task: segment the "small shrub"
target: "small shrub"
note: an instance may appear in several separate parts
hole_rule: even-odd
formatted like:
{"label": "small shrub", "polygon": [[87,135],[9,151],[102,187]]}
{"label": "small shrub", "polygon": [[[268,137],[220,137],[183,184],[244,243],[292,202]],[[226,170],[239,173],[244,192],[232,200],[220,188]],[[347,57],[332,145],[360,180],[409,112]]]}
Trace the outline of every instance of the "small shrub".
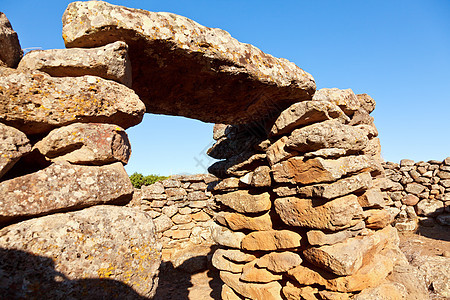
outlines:
{"label": "small shrub", "polygon": [[153,174],[145,176],[140,173],[136,172],[129,176],[132,184],[135,188],[139,188],[139,189],[144,185],[150,185],[159,181],[169,178],[170,177],[155,175]]}

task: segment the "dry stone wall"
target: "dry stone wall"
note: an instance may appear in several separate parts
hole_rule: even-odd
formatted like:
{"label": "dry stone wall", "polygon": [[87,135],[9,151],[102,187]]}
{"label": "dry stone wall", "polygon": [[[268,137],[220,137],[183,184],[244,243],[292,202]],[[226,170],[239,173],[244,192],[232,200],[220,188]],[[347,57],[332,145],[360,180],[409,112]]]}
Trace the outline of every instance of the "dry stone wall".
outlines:
{"label": "dry stone wall", "polygon": [[389,162],[385,163],[386,176],[390,181],[383,189],[391,200],[391,206],[389,209],[395,218],[395,227],[401,231],[411,231],[417,229],[418,226],[433,226],[437,223],[441,225],[450,226],[450,157],[442,161],[431,160],[427,162],[416,162],[406,159],[401,160],[400,164]]}

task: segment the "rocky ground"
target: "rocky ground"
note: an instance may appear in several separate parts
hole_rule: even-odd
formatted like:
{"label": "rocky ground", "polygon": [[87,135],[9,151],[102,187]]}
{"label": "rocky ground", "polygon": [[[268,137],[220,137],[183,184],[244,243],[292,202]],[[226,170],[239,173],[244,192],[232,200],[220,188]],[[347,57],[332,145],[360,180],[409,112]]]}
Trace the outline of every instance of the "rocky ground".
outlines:
{"label": "rocky ground", "polygon": [[[437,225],[433,227],[422,227],[415,233],[406,233],[400,234],[401,241],[400,247],[407,257],[410,262],[414,265],[420,264],[419,268],[423,269],[428,275],[429,279],[427,283],[431,287],[430,296],[432,300],[444,300],[450,298],[441,296],[434,292],[433,288],[447,289],[447,293],[450,292],[448,288],[450,273],[450,228],[447,226],[441,226]],[[160,274],[159,284],[155,300],[163,300],[167,299],[180,300],[184,300],[188,299],[193,300],[202,299],[200,300],[220,299],[221,285],[222,284],[217,271],[211,267],[211,270],[205,271],[195,274],[189,274],[183,271],[174,270],[173,268],[168,268]]]}

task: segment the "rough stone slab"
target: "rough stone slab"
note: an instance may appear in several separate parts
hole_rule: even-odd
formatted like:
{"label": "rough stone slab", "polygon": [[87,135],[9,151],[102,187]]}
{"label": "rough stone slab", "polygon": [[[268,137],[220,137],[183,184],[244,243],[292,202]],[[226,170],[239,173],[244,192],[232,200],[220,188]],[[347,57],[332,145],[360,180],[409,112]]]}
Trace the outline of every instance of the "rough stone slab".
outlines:
{"label": "rough stone slab", "polygon": [[322,184],[300,187],[299,187],[297,191],[300,196],[309,197],[315,197],[328,199],[330,200],[335,198],[344,196],[353,192],[360,192],[369,189],[372,185],[372,176],[368,173],[359,174],[339,180],[335,182],[327,184]]}
{"label": "rough stone slab", "polygon": [[444,203],[441,201],[433,199],[423,199],[417,204],[416,209],[418,215],[420,215],[430,217],[435,217],[440,214],[444,212]]}
{"label": "rough stone slab", "polygon": [[406,289],[403,285],[396,283],[384,283],[376,287],[366,289],[359,294],[354,297],[354,300],[363,300],[384,299],[388,299],[397,300],[408,299],[408,293]]}
{"label": "rough stone slab", "polygon": [[215,243],[222,246],[238,249],[240,249],[242,241],[245,236],[245,234],[241,232],[234,232],[225,227],[215,224],[214,222],[210,229],[212,238]]}
{"label": "rough stone slab", "polygon": [[220,178],[223,178],[233,176],[243,176],[253,170],[257,167],[262,165],[267,164],[266,154],[259,153],[255,153],[252,151],[247,151],[238,155],[225,160],[219,161],[213,164],[208,168],[208,172]]}
{"label": "rough stone slab", "polygon": [[287,249],[295,248],[300,246],[301,236],[297,233],[292,231],[286,230],[272,230],[268,231],[258,231],[252,232],[243,238],[242,243],[242,249],[253,251],[269,251]]}
{"label": "rough stone slab", "polygon": [[117,162],[127,163],[131,153],[131,147],[126,132],[120,126],[109,124],[87,123],[75,123],[70,125],[52,130],[45,138],[37,143],[34,147],[41,153],[48,158],[55,161],[60,160],[64,160],[76,164],[89,164],[100,165]]}
{"label": "rough stone slab", "polygon": [[205,27],[187,18],[170,13],[158,13],[112,5],[105,2],[76,2],[69,4],[63,16],[63,37],[67,47],[92,47],[99,46],[119,40],[125,41],[129,46],[134,77],[133,88],[145,103],[148,112],[161,114],[178,115],[201,120],[207,122],[232,124],[247,123],[263,117],[273,112],[278,112],[299,101],[311,99],[315,89],[315,82],[311,75],[285,59],[279,59],[264,53],[252,45],[240,43],[224,30]]}
{"label": "rough stone slab", "polygon": [[13,29],[9,21],[4,13],[0,12],[0,67],[3,63],[3,65],[8,67],[15,68],[19,62],[23,55],[23,52],[20,45],[17,33]]}
{"label": "rough stone slab", "polygon": [[412,258],[411,265],[415,266],[424,273],[427,286],[432,286],[435,293],[444,299],[450,298],[450,258],[442,256],[432,256],[418,255]]}
{"label": "rough stone slab", "polygon": [[286,300],[295,300],[299,299],[314,300],[319,299],[318,296],[318,292],[319,292],[318,288],[313,287],[309,286],[297,286],[288,281],[285,286],[283,286],[282,290],[283,296],[284,296]]}
{"label": "rough stone slab", "polygon": [[302,101],[294,104],[282,112],[275,122],[270,132],[270,136],[275,136],[290,133],[293,129],[297,128],[332,119],[337,119],[343,123],[348,122],[349,118],[344,114],[340,108],[333,103],[326,101],[322,101],[318,102],[314,101]]}
{"label": "rough stone slab", "polygon": [[267,148],[266,153],[267,159],[268,161],[271,166],[279,162],[290,158],[298,155],[298,152],[293,150],[286,147],[286,143],[288,142],[288,137],[282,137],[274,143]]}
{"label": "rough stone slab", "polygon": [[30,142],[25,134],[18,130],[12,127],[0,123],[0,178],[24,155],[31,151],[31,147]]}
{"label": "rough stone slab", "polygon": [[221,299],[224,300],[241,300],[242,298],[230,287],[225,284],[222,285],[221,295]]}
{"label": "rough stone slab", "polygon": [[11,69],[0,67],[0,122],[18,129],[27,134],[35,134],[46,133],[55,128],[78,122],[87,123],[111,123],[126,128],[139,124],[145,111],[145,107],[136,94],[130,89],[116,82],[92,76],[72,77],[51,77],[47,74],[38,71],[28,72],[21,72]]}
{"label": "rough stone slab", "polygon": [[243,268],[245,264],[241,263],[233,262],[226,258],[225,254],[226,256],[227,251],[233,251],[234,249],[232,250],[218,249],[213,254],[211,262],[214,267],[219,270],[234,273],[242,273]]}
{"label": "rough stone slab", "polygon": [[259,216],[252,217],[237,213],[225,213],[224,217],[227,224],[230,229],[235,230],[242,230],[244,229],[261,231],[264,230],[272,230],[272,222],[269,214],[267,213],[263,215]]}
{"label": "rough stone slab", "polygon": [[220,271],[220,277],[225,284],[230,287],[238,294],[244,297],[251,299],[277,300],[282,300],[281,293],[281,284],[275,281],[268,283],[247,283],[240,280],[240,274],[235,274],[224,271]]}
{"label": "rough stone slab", "polygon": [[385,229],[375,232],[371,232],[365,236],[350,238],[343,242],[332,245],[327,245],[319,247],[313,247],[303,251],[305,259],[317,266],[337,275],[343,276],[352,275],[363,266],[363,261],[385,247],[387,243],[398,240],[397,230],[391,227],[386,227]]}
{"label": "rough stone slab", "polygon": [[362,155],[357,156],[346,156],[335,160],[325,159],[319,157],[306,160],[300,157],[294,157],[276,164],[272,166],[274,181],[279,183],[306,184],[310,184],[327,182],[331,182],[339,179],[343,176],[347,174],[369,171],[373,170],[373,166],[374,162],[372,158]]}
{"label": "rough stone slab", "polygon": [[243,213],[254,213],[263,212],[269,210],[271,206],[270,196],[267,192],[260,194],[251,193],[247,190],[241,190],[237,191],[224,194],[216,195],[215,197],[216,201],[220,202],[238,212]]}
{"label": "rough stone slab", "polygon": [[275,281],[280,280],[282,279],[282,275],[278,274],[274,274],[266,269],[264,268],[259,268],[255,266],[256,261],[252,261],[252,262],[246,264],[243,268],[242,273],[240,279],[241,281],[255,283],[267,283]]}
{"label": "rough stone slab", "polygon": [[47,299],[109,299],[113,295],[119,295],[123,299],[137,299],[141,297],[151,298],[156,291],[161,255],[161,245],[156,241],[153,224],[149,215],[136,209],[109,205],[92,207],[75,212],[57,214],[33,219],[9,226],[0,230],[0,273],[3,274],[0,293],[4,299],[40,299],[44,294]]}
{"label": "rough stone slab", "polygon": [[128,46],[123,41],[118,41],[102,47],[87,49],[78,48],[66,49],[38,50],[29,52],[23,57],[18,66],[18,70],[25,71],[39,70],[55,77],[69,77],[89,75],[96,76],[115,81],[130,87],[132,82],[131,71],[131,64],[128,55]]}
{"label": "rough stone slab", "polygon": [[314,101],[328,101],[333,103],[340,107],[342,111],[346,114],[350,116],[361,107],[361,103],[351,89],[341,90],[337,88],[322,88],[324,89],[317,90],[312,99]]}
{"label": "rough stone slab", "polygon": [[242,250],[232,249],[222,249],[221,254],[222,255],[227,259],[234,262],[242,263],[246,263],[252,261],[257,258],[254,255],[247,253],[240,251]]}
{"label": "rough stone slab", "polygon": [[383,197],[383,195],[380,189],[378,188],[373,188],[366,190],[362,195],[358,196],[358,201],[360,205],[364,208],[369,208],[367,207],[375,208],[379,208],[384,207],[386,202],[385,201]]}
{"label": "rough stone slab", "polygon": [[286,272],[291,269],[301,264],[302,260],[300,256],[296,253],[287,251],[283,252],[275,252],[267,254],[262,257],[256,261],[256,266],[262,268],[266,268],[273,272],[279,273]]}
{"label": "rough stone slab", "polygon": [[9,222],[15,219],[43,215],[61,211],[73,210],[105,203],[125,203],[132,199],[133,186],[122,164],[118,163],[102,166],[86,166],[72,165],[66,162],[58,162],[40,171],[1,182],[0,187],[0,194],[4,196],[0,200],[0,223]]}
{"label": "rough stone slab", "polygon": [[306,199],[295,197],[289,197],[276,199],[274,204],[276,211],[284,223],[291,226],[295,226],[306,227],[314,229],[324,229],[334,231],[341,230],[353,226],[361,220],[363,212],[355,195],[349,195],[326,202],[325,200],[313,199]]}
{"label": "rough stone slab", "polygon": [[319,230],[311,230],[307,232],[307,237],[309,244],[316,246],[328,245],[332,245],[337,243],[342,242],[351,237],[358,236],[365,227],[365,223],[362,221],[356,225],[347,229],[331,233],[325,233]]}
{"label": "rough stone slab", "polygon": [[304,153],[315,151],[325,148],[334,148],[343,149],[350,153],[354,153],[365,148],[368,143],[368,138],[365,132],[353,126],[347,125],[335,120],[328,120],[323,122],[317,123],[294,130],[289,137],[286,146],[291,149]]}
{"label": "rough stone slab", "polygon": [[388,210],[382,209],[372,209],[364,211],[364,220],[367,228],[374,229],[381,229],[386,227],[392,223],[393,219],[391,215]]}

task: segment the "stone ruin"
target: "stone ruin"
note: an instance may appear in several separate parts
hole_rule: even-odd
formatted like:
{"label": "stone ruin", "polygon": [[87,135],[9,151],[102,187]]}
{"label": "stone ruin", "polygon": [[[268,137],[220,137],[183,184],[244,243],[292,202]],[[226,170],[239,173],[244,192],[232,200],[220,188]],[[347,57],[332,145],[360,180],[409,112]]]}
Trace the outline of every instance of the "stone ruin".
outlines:
{"label": "stone ruin", "polygon": [[[264,53],[252,45],[240,43],[223,30],[204,27],[189,19],[169,13],[155,13],[112,5],[99,1],[70,3],[63,17],[63,38],[68,49],[33,51],[23,57],[17,37],[4,15],[0,14],[0,155],[0,221],[3,227],[0,231],[0,292],[8,298],[32,298],[43,294],[50,298],[150,298],[155,294],[162,252],[172,262],[173,245],[214,244],[219,246],[212,256],[212,265],[220,271],[223,299],[427,299],[426,289],[398,247],[398,231],[390,225],[394,219],[387,187],[393,181],[385,177],[377,130],[370,114],[375,108],[375,101],[366,94],[355,95],[350,89],[316,89],[313,77],[291,62]],[[189,178],[175,177],[134,193],[124,167],[131,153],[125,129],[140,122],[145,112],[183,116],[216,123],[213,136],[216,142],[208,151],[209,156],[222,160],[209,167],[210,175]]]}

